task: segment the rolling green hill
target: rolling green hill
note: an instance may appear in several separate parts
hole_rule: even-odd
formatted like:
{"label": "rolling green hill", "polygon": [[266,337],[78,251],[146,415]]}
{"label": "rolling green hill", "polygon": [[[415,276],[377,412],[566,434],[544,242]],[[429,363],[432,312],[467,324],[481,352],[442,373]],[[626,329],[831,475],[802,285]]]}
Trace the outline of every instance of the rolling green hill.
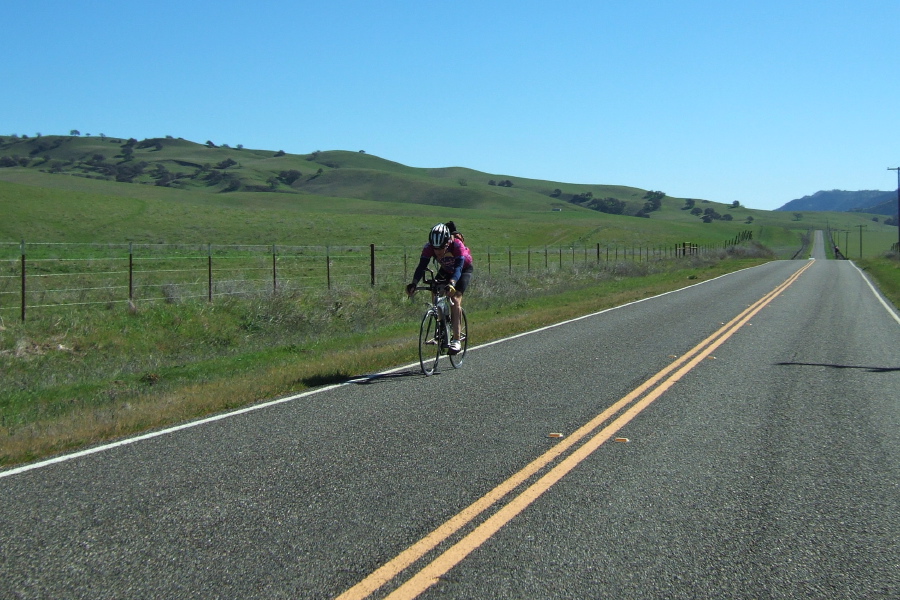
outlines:
{"label": "rolling green hill", "polygon": [[315,152],[308,155],[292,155],[281,152],[217,147],[171,138],[150,139],[144,141],[66,136],[46,136],[39,138],[0,138],[0,166],[117,182],[148,184],[175,189],[220,193],[253,192],[307,195],[422,204],[455,208],[485,208],[509,207],[511,200],[519,210],[545,210],[550,206],[563,207],[566,198],[588,191],[633,203],[632,212],[636,212],[642,204],[643,190],[613,186],[568,186],[568,194],[555,198],[550,195],[562,184],[487,174],[463,168],[424,169],[409,167],[364,153],[339,151]]}
{"label": "rolling green hill", "polygon": [[[0,242],[140,242],[163,243],[202,242],[243,244],[356,245],[372,243],[395,245],[418,243],[432,223],[454,218],[474,246],[584,244],[631,244],[668,245],[686,241],[716,245],[747,229],[781,255],[797,250],[799,235],[812,227],[849,230],[866,223],[866,236],[895,240],[896,229],[872,221],[872,216],[858,213],[804,213],[800,220],[790,213],[756,210],[697,199],[663,198],[644,218],[634,217],[647,207],[648,190],[623,186],[575,184],[486,173],[461,167],[414,168],[361,152],[331,151],[297,155],[276,151],[214,146],[171,137],[142,140],[102,137],[46,136],[33,138],[0,137]],[[711,215],[707,224],[701,220],[704,212]]]}

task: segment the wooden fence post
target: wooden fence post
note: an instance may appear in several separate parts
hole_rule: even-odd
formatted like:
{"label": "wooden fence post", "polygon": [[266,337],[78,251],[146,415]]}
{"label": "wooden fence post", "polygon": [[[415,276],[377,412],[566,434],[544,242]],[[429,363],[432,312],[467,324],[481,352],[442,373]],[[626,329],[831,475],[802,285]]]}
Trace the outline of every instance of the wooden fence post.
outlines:
{"label": "wooden fence post", "polygon": [[213,287],[212,268],[211,245],[212,244],[208,243],[208,302],[212,302],[213,294]]}
{"label": "wooden fence post", "polygon": [[375,245],[373,242],[370,246],[370,262],[371,282],[371,286],[374,287],[376,283],[375,257]]}

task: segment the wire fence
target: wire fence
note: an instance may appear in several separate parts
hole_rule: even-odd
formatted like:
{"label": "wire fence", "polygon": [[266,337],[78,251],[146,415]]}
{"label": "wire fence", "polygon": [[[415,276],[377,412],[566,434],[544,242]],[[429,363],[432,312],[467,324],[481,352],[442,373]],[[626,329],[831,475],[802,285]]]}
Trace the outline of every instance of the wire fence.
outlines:
{"label": "wire fence", "polygon": [[[0,244],[0,314],[17,314],[24,322],[29,310],[76,306],[176,302],[193,298],[213,302],[215,298],[330,289],[336,286],[394,285],[410,281],[421,254],[421,247],[375,246],[214,245],[210,244],[97,244],[21,242]],[[479,271],[520,276],[590,264],[665,260],[707,252],[714,247],[690,243],[672,245],[585,245],[470,247]],[[749,232],[725,243],[725,247],[749,238]]]}

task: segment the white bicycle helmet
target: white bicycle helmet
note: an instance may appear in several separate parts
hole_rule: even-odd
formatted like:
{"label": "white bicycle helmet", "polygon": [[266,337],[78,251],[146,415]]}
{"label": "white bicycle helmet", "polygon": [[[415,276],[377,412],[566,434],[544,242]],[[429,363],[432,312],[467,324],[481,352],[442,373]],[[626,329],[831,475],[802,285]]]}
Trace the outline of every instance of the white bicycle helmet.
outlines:
{"label": "white bicycle helmet", "polygon": [[429,241],[432,246],[439,248],[444,246],[450,239],[450,232],[447,226],[443,223],[439,223],[432,228],[429,237]]}

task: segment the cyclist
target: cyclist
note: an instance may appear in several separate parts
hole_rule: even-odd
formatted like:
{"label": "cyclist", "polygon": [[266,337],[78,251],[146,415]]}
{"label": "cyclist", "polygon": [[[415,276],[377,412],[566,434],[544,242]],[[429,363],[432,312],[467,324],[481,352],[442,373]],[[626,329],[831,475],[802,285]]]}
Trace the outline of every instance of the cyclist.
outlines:
{"label": "cyclist", "polygon": [[445,224],[440,222],[431,229],[428,242],[423,248],[419,264],[414,272],[413,281],[405,288],[410,297],[416,292],[415,287],[422,278],[430,260],[435,260],[440,266],[436,279],[438,283],[449,285],[449,296],[451,300],[451,320],[454,339],[450,343],[450,352],[457,352],[461,350],[460,338],[461,306],[463,295],[469,284],[473,273],[473,261],[470,251],[462,242],[461,236],[452,221]]}

